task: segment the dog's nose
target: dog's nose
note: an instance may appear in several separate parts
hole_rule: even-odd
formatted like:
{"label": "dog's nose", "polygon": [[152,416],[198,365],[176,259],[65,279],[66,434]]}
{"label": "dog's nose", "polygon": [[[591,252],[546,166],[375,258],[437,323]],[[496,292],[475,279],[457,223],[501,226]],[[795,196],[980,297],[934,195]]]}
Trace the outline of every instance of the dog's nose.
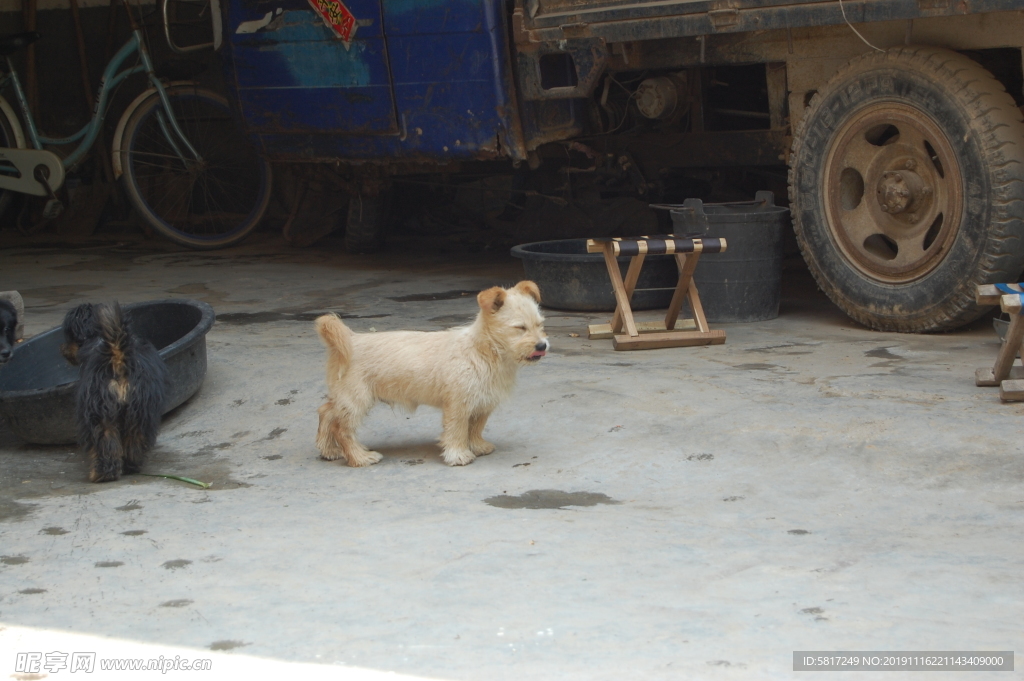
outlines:
{"label": "dog's nose", "polygon": [[535,345],[535,350],[539,352],[545,352],[549,348],[549,344],[546,338]]}

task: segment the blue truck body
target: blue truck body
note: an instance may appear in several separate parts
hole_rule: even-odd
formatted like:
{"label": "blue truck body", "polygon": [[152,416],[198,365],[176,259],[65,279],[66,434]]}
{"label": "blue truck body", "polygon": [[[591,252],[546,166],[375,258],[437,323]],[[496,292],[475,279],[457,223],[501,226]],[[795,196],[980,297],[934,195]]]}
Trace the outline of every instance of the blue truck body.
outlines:
{"label": "blue truck body", "polygon": [[[503,0],[345,0],[346,7],[356,18],[357,28],[349,43],[339,39],[305,0],[282,0],[272,3],[249,0],[229,0],[225,68],[247,132],[267,156],[278,161],[479,159],[522,156],[522,134],[516,113]],[[252,32],[239,32],[239,28],[265,22],[270,21]]]}

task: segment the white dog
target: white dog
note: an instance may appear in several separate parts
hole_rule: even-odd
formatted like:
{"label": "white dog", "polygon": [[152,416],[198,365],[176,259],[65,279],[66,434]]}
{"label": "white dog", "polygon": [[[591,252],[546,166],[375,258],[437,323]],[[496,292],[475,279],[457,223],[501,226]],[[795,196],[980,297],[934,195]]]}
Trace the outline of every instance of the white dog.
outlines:
{"label": "white dog", "polygon": [[482,432],[493,409],[512,392],[519,367],[542,358],[549,348],[539,307],[540,291],[533,281],[523,281],[509,289],[494,287],[478,293],[479,314],[473,324],[438,332],[399,331],[361,334],[350,331],[336,315],[323,315],[316,320],[316,328],[327,349],[327,381],[330,399],[319,408],[318,449],[325,460],[345,459],[349,466],[365,466],[380,462],[382,455],[364,448],[355,437],[356,429],[373,405],[379,401],[413,410],[422,403],[443,410],[443,460],[450,465],[464,465],[494,450],[494,445],[483,439]]}

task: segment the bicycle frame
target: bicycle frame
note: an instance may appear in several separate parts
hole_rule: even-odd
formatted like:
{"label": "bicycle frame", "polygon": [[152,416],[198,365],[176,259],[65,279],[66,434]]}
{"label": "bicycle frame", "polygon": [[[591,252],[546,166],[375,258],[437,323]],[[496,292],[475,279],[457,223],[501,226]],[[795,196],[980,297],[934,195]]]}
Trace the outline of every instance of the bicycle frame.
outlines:
{"label": "bicycle frame", "polygon": [[[27,137],[33,148],[43,150],[45,146],[61,146],[80,142],[74,151],[61,161],[65,169],[72,168],[84,158],[99,136],[105,117],[110,95],[115,88],[127,78],[138,73],[146,73],[149,81],[161,98],[165,112],[171,112],[170,103],[162,82],[156,77],[151,59],[145,47],[141,29],[133,28],[131,37],[109,62],[102,76],[94,111],[89,122],[73,135],[62,138],[52,138],[41,135],[38,130],[16,72],[9,57],[7,59],[8,72],[0,82],[0,90],[10,82],[27,131]],[[181,129],[175,117],[159,115],[161,129],[186,166],[202,160]],[[122,70],[122,64],[137,52],[142,63]],[[190,158],[184,154],[175,138],[182,143]]]}

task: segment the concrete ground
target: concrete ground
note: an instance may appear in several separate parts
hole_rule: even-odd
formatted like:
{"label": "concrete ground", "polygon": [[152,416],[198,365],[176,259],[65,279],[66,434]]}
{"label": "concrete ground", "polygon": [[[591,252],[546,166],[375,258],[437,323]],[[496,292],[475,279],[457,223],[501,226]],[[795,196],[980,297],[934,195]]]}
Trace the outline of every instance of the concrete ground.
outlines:
{"label": "concrete ground", "polygon": [[837,678],[791,670],[796,650],[1015,650],[1017,669],[1024,668],[1024,542],[1024,405],[999,403],[996,389],[974,387],[973,371],[994,361],[999,343],[987,320],[957,333],[932,336],[880,334],[859,327],[830,305],[803,270],[787,270],[782,315],[772,322],[728,325],[725,346],[625,352],[586,338],[586,325],[607,315],[546,312],[552,351],[539,365],[523,368],[515,395],[491,418],[486,433],[498,451],[463,468],[448,468],[439,458],[440,414],[429,407],[410,415],[377,406],[361,431],[362,441],[386,455],[380,464],[363,470],[317,460],[316,411],[324,396],[323,352],[310,320],[325,310],[344,312],[355,330],[439,329],[471,320],[477,290],[521,278],[520,264],[508,257],[405,254],[353,257],[332,243],[303,251],[266,236],[241,247],[213,253],[184,252],[157,242],[58,244],[0,250],[0,289],[17,288],[26,297],[29,335],[56,326],[69,306],[85,301],[192,297],[212,304],[220,317],[208,336],[209,372],[198,395],[167,417],[146,472],[182,475],[214,483],[208,491],[167,479],[133,476],[103,485],[85,483],[85,463],[72,447],[26,445],[0,424],[0,674],[7,676],[19,645],[69,650],[77,641],[104,641],[105,650],[216,657],[215,679],[235,660],[265,662],[281,678],[310,678],[324,667],[288,667],[284,662],[316,663],[356,675],[387,671],[439,679],[526,679]]}

